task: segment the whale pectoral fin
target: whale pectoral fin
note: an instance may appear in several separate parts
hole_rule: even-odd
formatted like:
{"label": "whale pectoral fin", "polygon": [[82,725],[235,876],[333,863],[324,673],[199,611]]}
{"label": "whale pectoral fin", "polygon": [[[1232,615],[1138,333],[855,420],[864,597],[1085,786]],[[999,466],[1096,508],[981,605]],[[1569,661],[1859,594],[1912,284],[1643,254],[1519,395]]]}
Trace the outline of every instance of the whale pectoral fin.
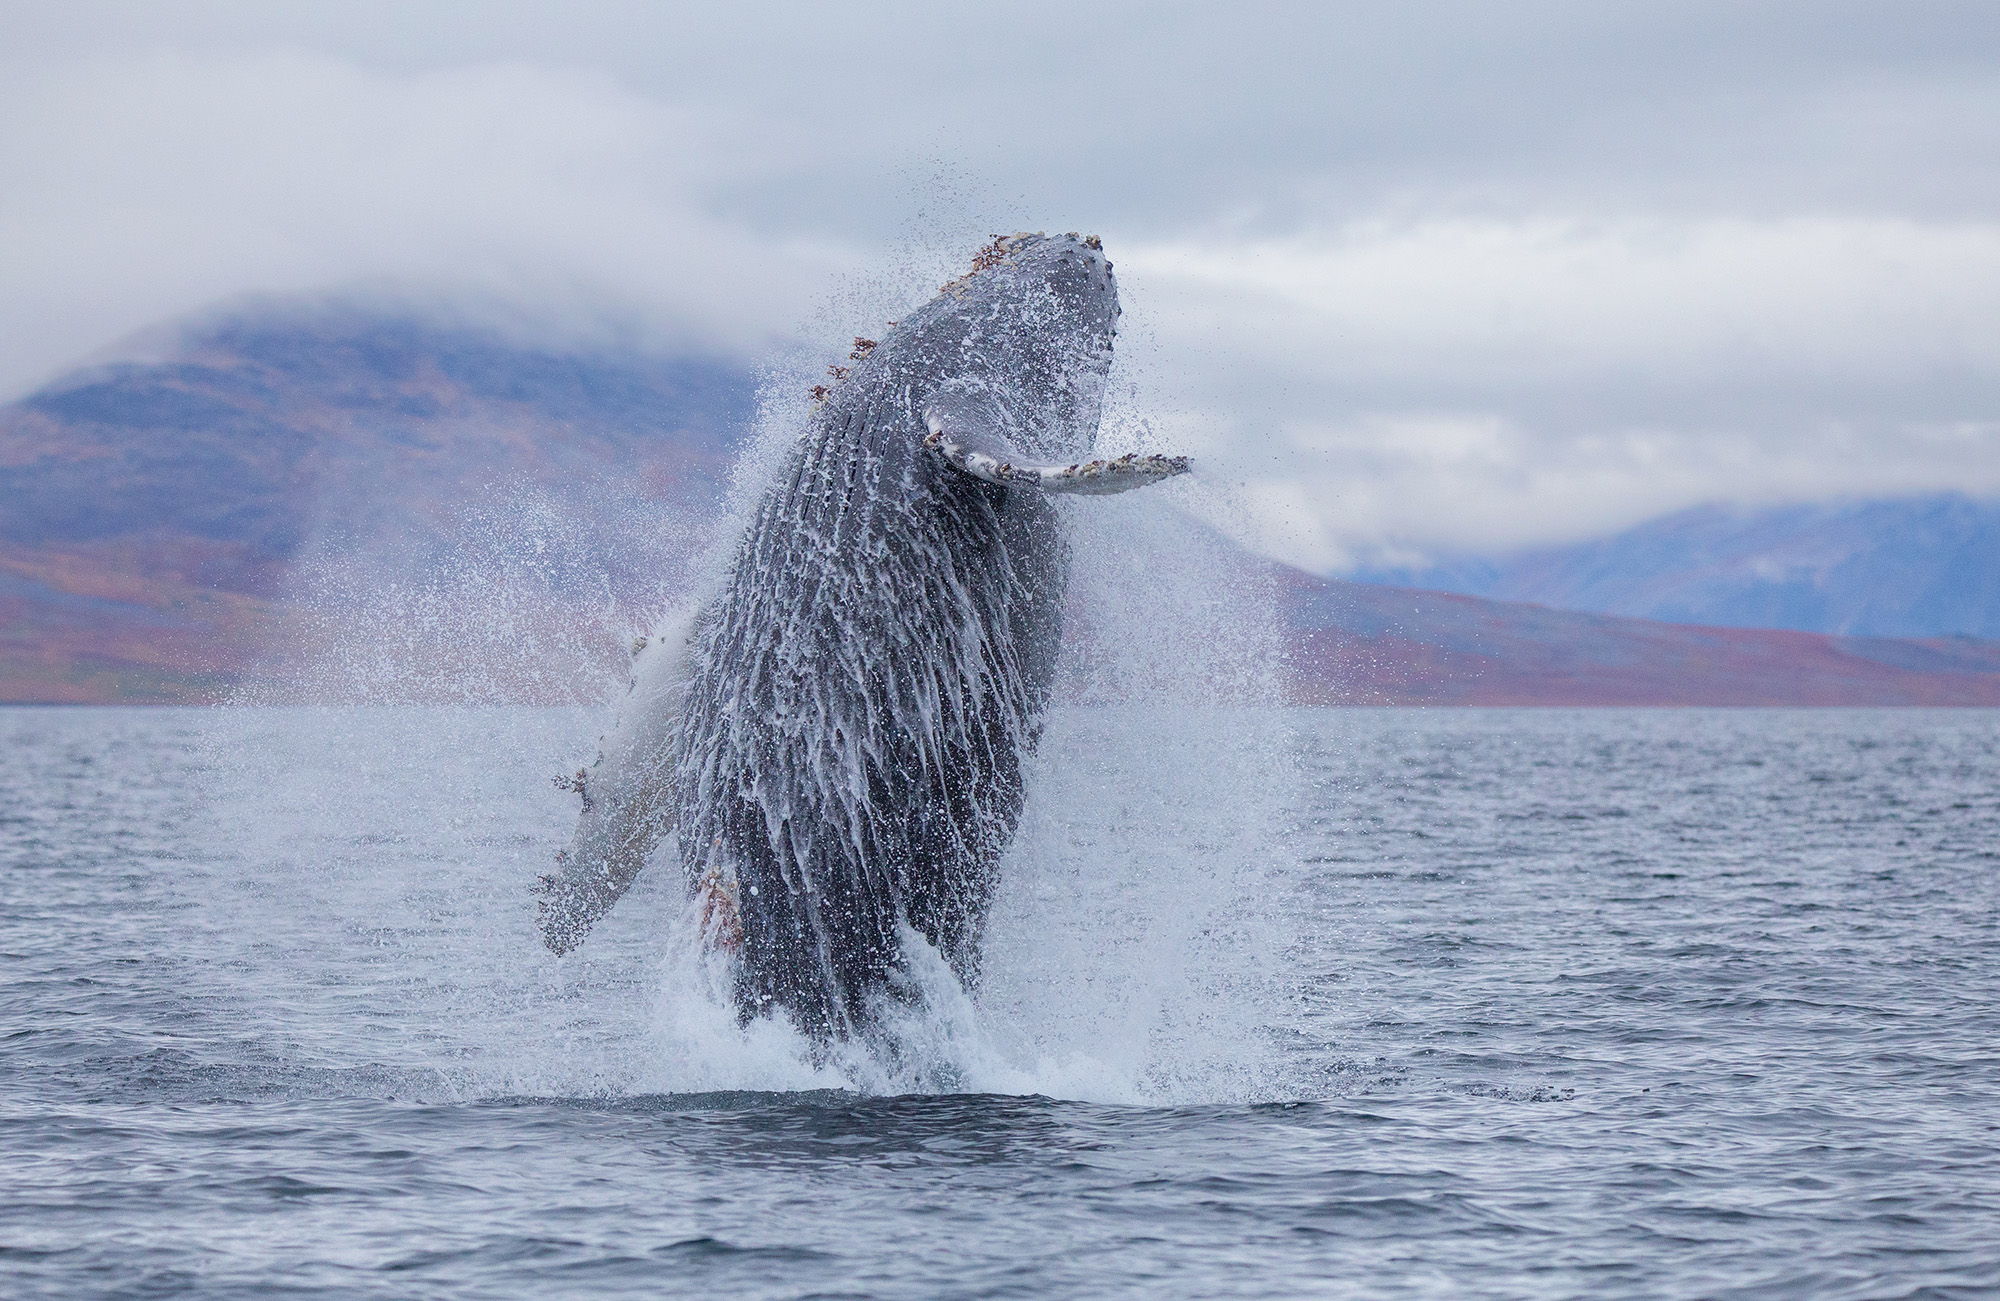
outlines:
{"label": "whale pectoral fin", "polygon": [[688,627],[636,647],[632,688],[595,766],[570,778],[558,778],[558,784],[583,795],[582,811],[569,849],[558,855],[558,871],[541,877],[536,886],[538,928],[548,949],[560,955],[579,945],[593,925],[622,897],[673,825],[675,797],[672,758],[689,670]]}
{"label": "whale pectoral fin", "polygon": [[990,483],[1032,487],[1051,492],[1096,495],[1106,495],[1129,491],[1190,471],[1189,457],[1133,454],[1066,465],[1041,465],[1023,462],[1001,438],[988,434],[972,434],[948,424],[936,411],[926,412],[929,432],[923,443],[958,469]]}
{"label": "whale pectoral fin", "polygon": [[1110,495],[1142,487],[1191,471],[1191,462],[1187,456],[1172,456],[1127,454],[1120,457],[1096,460],[1065,466],[1007,465],[1004,481],[1038,488],[1044,491],[1090,495]]}
{"label": "whale pectoral fin", "polygon": [[[533,890],[537,897],[537,925],[546,946],[560,956],[580,944],[594,924],[622,897],[642,869],[663,831],[656,810],[639,811],[614,810],[612,829],[581,827],[571,850],[558,854],[558,872],[542,875]],[[592,844],[599,839],[610,840],[609,844]]]}

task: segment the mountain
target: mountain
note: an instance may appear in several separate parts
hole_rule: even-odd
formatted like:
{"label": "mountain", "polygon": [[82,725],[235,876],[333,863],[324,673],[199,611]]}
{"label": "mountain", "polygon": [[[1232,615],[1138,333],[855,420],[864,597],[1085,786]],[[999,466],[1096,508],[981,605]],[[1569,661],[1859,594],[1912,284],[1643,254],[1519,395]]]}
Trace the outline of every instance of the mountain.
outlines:
{"label": "mountain", "polygon": [[1708,505],[1670,515],[1600,540],[1488,559],[1461,559],[1423,568],[1373,570],[1353,575],[1358,580],[1667,621],[1735,627],[1769,627],[1875,637],[1931,637],[1956,634],[2000,639],[2000,505],[1956,494],[1753,509]]}
{"label": "mountain", "polygon": [[1440,592],[1329,580],[1294,571],[1280,571],[1276,582],[1289,623],[1294,699],[1310,704],[1803,706],[1810,705],[2000,705],[2000,642],[1960,637],[1917,639],[1841,637],[1787,630],[1694,626],[1570,611]]}
{"label": "mountain", "polygon": [[639,588],[686,550],[716,507],[755,397],[752,377],[725,363],[607,350],[555,351],[513,343],[495,334],[344,309],[303,309],[224,320],[190,332],[166,361],[89,369],[0,409],[0,699],[73,702],[199,699],[272,666],[304,637],[327,633],[300,625],[304,592],[322,624],[343,587],[421,590],[434,600],[450,576],[502,558],[519,579],[526,554],[552,606],[602,604],[607,584]]}
{"label": "mountain", "polygon": [[[627,636],[686,590],[689,559],[708,536],[756,402],[754,377],[727,363],[604,349],[549,350],[476,330],[330,308],[258,313],[191,330],[165,360],[91,369],[0,409],[0,702],[143,703],[221,699],[596,701],[621,672]],[[1286,622],[1291,697],[1306,704],[2000,704],[2000,643],[1964,638],[1896,639],[1688,626],[1319,577],[1272,564],[1263,574]]]}

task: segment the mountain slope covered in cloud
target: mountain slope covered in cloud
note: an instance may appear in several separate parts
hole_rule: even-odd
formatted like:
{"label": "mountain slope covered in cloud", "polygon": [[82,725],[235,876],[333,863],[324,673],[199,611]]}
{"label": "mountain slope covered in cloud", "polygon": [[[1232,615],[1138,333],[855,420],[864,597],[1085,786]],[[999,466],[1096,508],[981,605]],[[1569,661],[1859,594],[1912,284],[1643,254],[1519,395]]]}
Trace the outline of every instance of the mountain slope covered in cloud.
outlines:
{"label": "mountain slope covered in cloud", "polygon": [[1874,637],[2000,636],[2000,504],[1949,493],[1887,500],[1831,502],[1757,509],[1705,506],[1669,515],[1604,539],[1489,559],[1365,571],[1354,576],[1362,580],[1656,620],[1736,627],[1768,627]]}
{"label": "mountain slope covered in cloud", "polygon": [[[370,619],[373,640],[402,638],[411,657],[445,656],[482,639],[509,642],[523,662],[536,638],[616,599],[663,599],[717,508],[754,391],[749,375],[725,364],[608,352],[548,352],[475,331],[337,309],[233,318],[196,331],[165,361],[86,370],[0,411],[0,698],[87,702],[191,699],[294,667],[303,644],[349,635]],[[480,623],[481,589],[511,583],[505,604],[536,603],[545,614],[536,630]],[[348,694],[384,687],[351,681]]]}

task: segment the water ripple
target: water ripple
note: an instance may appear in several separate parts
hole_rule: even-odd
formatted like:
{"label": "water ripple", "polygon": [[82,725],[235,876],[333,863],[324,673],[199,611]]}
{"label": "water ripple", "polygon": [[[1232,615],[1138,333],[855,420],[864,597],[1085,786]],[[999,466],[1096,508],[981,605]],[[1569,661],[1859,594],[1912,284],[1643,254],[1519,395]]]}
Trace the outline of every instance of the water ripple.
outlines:
{"label": "water ripple", "polygon": [[[1271,931],[1285,979],[1216,984],[1218,998],[1250,999],[1264,1061],[1257,1092],[1208,1094],[1170,1058],[1206,1032],[1144,983],[1173,976],[1131,948],[1088,991],[1153,1027],[1129,1040],[1174,1087],[1135,1097],[1098,1096],[1072,1063],[1020,1068],[1018,1089],[880,1096],[772,1057],[770,1087],[686,1086],[659,1027],[666,969],[635,919],[572,967],[540,963],[515,891],[559,829],[561,809],[520,804],[532,781],[501,767],[439,779],[436,752],[466,740],[426,722],[341,724],[303,784],[346,773],[344,803],[275,784],[247,818],[205,717],[178,711],[0,712],[0,1262],[9,1296],[510,1297],[524,1295],[850,1297],[1974,1296],[2000,1291],[2000,875],[2000,715],[1985,711],[1351,711],[1288,719],[1305,783],[1269,881],[1297,925]],[[589,721],[539,715],[471,723],[488,757],[516,746],[525,773]],[[1158,873],[1207,871],[1218,851],[1189,826]],[[1201,923],[1248,955],[1258,947],[1220,914]]]}

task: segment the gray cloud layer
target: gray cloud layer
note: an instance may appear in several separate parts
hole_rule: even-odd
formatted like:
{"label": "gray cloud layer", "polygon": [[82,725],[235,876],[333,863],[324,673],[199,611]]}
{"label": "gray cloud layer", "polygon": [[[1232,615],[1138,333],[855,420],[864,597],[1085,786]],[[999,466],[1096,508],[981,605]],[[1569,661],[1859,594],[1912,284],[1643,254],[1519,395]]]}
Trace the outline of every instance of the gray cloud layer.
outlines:
{"label": "gray cloud layer", "polygon": [[1767,3],[1078,6],[519,4],[89,4],[7,7],[0,89],[0,387],[17,390],[138,329],[241,294],[354,287],[508,309],[536,328],[640,330],[667,346],[764,353],[804,318],[835,332],[935,274],[937,260],[988,230],[1049,227],[1105,233],[1125,277],[1143,396],[1157,434],[1189,443],[1245,486],[1267,545],[1324,567],[1361,554],[1558,540],[1709,498],[1764,500],[1950,487],[2000,493],[2000,9],[1988,4]]}

